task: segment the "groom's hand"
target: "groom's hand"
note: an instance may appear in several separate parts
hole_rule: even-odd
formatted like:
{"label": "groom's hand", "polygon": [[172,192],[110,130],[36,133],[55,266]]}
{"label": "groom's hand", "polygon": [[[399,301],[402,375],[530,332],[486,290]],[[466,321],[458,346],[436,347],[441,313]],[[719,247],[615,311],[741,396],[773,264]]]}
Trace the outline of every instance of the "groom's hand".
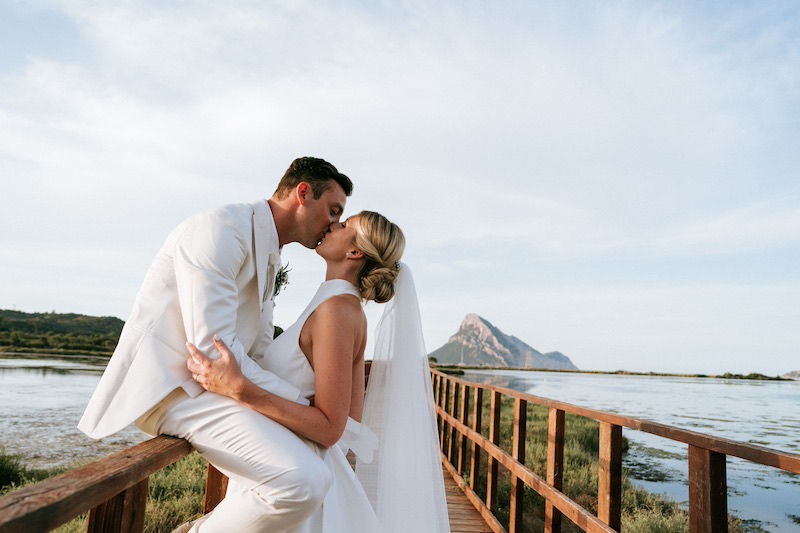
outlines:
{"label": "groom's hand", "polygon": [[236,399],[244,387],[245,379],[233,354],[219,337],[215,335],[214,340],[215,347],[220,354],[219,358],[213,360],[209,358],[190,342],[185,343],[191,356],[187,359],[187,367],[192,374],[194,380],[206,390]]}

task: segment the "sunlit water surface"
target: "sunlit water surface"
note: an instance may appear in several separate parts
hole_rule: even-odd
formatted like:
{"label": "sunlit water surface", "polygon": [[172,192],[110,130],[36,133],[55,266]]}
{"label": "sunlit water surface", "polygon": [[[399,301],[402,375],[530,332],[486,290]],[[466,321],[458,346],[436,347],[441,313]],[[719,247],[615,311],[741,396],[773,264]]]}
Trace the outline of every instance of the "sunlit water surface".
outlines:
{"label": "sunlit water surface", "polygon": [[90,439],[76,427],[86,405],[99,380],[105,365],[105,360],[88,357],[75,359],[25,358],[3,355],[0,359],[0,449],[7,454],[18,455],[25,465],[34,468],[51,468],[81,464],[116,452],[142,441],[147,437],[132,426],[112,436],[98,440]]}

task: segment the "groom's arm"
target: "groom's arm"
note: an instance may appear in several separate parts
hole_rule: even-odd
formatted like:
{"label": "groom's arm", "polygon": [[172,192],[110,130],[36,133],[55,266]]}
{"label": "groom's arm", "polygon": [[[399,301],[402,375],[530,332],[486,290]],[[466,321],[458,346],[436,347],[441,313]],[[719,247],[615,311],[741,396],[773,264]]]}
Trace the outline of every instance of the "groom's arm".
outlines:
{"label": "groom's arm", "polygon": [[[248,258],[251,246],[252,227],[225,209],[202,214],[177,240],[174,253],[176,283],[187,340],[194,344],[205,353],[215,353],[213,335],[219,335],[230,348],[239,363],[244,364],[250,361],[245,349],[238,339],[236,328],[239,305],[239,293],[237,279]],[[300,389],[271,373],[270,392],[294,402],[300,398]]]}

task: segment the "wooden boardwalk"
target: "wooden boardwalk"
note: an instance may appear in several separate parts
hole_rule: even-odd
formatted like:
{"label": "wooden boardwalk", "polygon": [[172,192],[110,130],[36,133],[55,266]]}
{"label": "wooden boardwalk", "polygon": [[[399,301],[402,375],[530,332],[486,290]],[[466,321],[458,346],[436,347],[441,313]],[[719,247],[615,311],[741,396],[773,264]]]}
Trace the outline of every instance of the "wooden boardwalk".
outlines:
{"label": "wooden boardwalk", "polygon": [[492,529],[487,524],[481,515],[458,486],[447,470],[443,466],[443,473],[444,481],[451,533],[492,533]]}

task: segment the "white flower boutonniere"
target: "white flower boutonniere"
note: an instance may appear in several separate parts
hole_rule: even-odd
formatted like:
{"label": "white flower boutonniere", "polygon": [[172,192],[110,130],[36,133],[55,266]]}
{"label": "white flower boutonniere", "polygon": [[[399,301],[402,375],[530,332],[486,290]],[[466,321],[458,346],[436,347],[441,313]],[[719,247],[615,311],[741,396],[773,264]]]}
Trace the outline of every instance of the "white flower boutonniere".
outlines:
{"label": "white flower boutonniere", "polygon": [[277,296],[279,294],[283,287],[289,284],[288,273],[290,270],[287,265],[281,267],[278,271],[275,278],[274,291],[274,296]]}

